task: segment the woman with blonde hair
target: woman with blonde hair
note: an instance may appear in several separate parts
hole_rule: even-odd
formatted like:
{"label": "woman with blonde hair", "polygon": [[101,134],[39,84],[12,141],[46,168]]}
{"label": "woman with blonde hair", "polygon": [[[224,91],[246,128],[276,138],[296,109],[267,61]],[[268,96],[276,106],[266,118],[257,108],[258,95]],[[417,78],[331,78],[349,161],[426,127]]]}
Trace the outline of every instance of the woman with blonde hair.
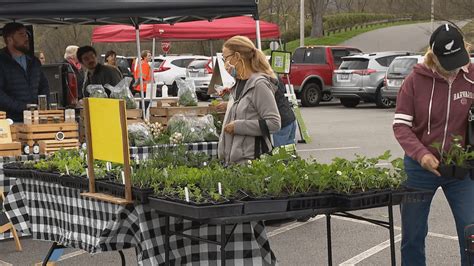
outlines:
{"label": "woman with blonde hair", "polygon": [[224,129],[221,134],[218,149],[219,158],[227,164],[236,163],[244,163],[257,157],[271,149],[271,143],[270,134],[277,132],[280,128],[280,117],[274,95],[277,88],[277,79],[264,54],[256,48],[252,41],[246,37],[240,36],[236,36],[224,42],[222,53],[225,63],[225,69],[236,81],[234,85],[231,89],[231,95],[234,101],[228,109],[224,123]]}
{"label": "woman with blonde hair", "polygon": [[[404,164],[407,176],[406,187],[432,191],[434,195],[438,188],[442,188],[453,213],[459,241],[461,264],[467,266],[467,259],[465,253],[464,228],[468,225],[474,223],[474,183],[468,174],[461,179],[456,179],[450,174],[440,172],[439,167],[442,162],[442,154],[449,151],[453,145],[458,145],[454,136],[466,136],[469,110],[474,102],[474,68],[471,64],[462,33],[454,25],[445,24],[434,30],[429,43],[430,47],[426,53],[424,63],[415,66],[412,73],[404,80],[397,97],[397,104],[393,124],[394,135],[405,152]],[[402,236],[401,251],[402,265],[426,265],[425,241],[428,231],[428,217],[432,198],[424,202],[410,203],[401,203]],[[466,147],[464,138],[459,145]],[[433,144],[439,145],[440,149],[436,149]]]}

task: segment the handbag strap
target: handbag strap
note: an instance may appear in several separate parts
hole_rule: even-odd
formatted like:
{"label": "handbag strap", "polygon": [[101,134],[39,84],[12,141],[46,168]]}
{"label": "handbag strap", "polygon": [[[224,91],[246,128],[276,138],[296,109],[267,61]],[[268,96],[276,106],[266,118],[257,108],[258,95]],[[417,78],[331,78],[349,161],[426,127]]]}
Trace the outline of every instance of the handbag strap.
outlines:
{"label": "handbag strap", "polygon": [[468,115],[468,125],[466,135],[466,145],[474,146],[474,103],[472,103]]}

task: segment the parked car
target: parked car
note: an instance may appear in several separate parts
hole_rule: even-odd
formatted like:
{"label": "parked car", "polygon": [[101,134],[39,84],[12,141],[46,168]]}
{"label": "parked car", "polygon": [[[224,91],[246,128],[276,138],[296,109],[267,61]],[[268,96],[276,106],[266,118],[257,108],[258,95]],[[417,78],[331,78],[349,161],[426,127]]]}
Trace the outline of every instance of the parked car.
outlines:
{"label": "parked car", "polygon": [[196,59],[204,59],[208,61],[209,57],[196,55],[169,55],[164,57],[161,63],[158,68],[155,68],[154,73],[155,82],[162,82],[169,87],[169,94],[176,96],[178,89],[175,81],[177,77],[186,75],[186,66],[192,61]]}
{"label": "parked car", "polygon": [[387,70],[391,62],[397,57],[411,54],[408,52],[380,52],[344,57],[339,69],[334,71],[333,80],[332,95],[340,100],[345,107],[354,107],[358,105],[362,99],[365,102],[375,102],[378,108],[388,108],[393,106],[394,102],[386,98],[382,97],[382,90],[384,78]]}
{"label": "parked car", "polygon": [[195,86],[197,95],[199,99],[205,101],[210,99],[210,97],[207,93],[209,84],[211,80],[212,74],[213,72],[212,59],[196,59],[191,61],[186,68],[186,74],[185,79],[188,80],[193,81]]}
{"label": "parked car", "polygon": [[331,92],[333,71],[338,68],[342,61],[342,57],[354,54],[362,53],[359,49],[351,47],[337,46],[311,46],[307,47],[300,47],[295,50],[292,57],[292,63],[289,76],[289,81],[283,76],[284,83],[290,83],[294,85],[295,92],[298,98],[300,98],[303,106],[315,106],[319,105],[320,101],[328,101],[332,99]]}
{"label": "parked car", "polygon": [[385,81],[385,85],[382,89],[382,97],[388,99],[395,102],[400,88],[404,80],[411,72],[416,64],[423,63],[424,59],[424,55],[414,55],[412,56],[401,56],[394,59],[390,65],[386,73]]}

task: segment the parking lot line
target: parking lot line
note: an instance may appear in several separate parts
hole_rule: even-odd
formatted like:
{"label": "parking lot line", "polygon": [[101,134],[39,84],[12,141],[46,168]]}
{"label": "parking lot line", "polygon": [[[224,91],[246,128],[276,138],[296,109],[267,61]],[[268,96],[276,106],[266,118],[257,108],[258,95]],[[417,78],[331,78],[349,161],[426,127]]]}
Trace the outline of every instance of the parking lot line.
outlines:
{"label": "parking lot line", "polygon": [[[387,240],[359,254],[344,262],[338,265],[345,266],[355,265],[358,263],[376,254],[381,251],[390,246],[390,240]],[[401,234],[399,234],[395,236],[395,243],[401,241]]]}
{"label": "parking lot line", "polygon": [[291,230],[299,227],[314,221],[321,219],[325,217],[324,215],[318,215],[320,216],[313,217],[308,220],[309,221],[303,222],[294,222],[290,224],[274,230],[270,232],[267,234],[268,238],[270,238],[280,234],[283,233],[287,232]]}
{"label": "parking lot line", "polygon": [[8,263],[4,261],[0,260],[0,266],[13,266],[13,264]]}
{"label": "parking lot line", "polygon": [[304,152],[321,151],[338,150],[342,150],[355,149],[360,149],[360,147],[336,147],[332,148],[326,148],[310,149],[298,149],[297,152]]}
{"label": "parking lot line", "polygon": [[84,251],[85,250],[77,250],[79,251],[72,252],[62,256],[61,257],[58,261],[63,261],[67,259],[73,258],[74,257],[79,256],[88,252]]}

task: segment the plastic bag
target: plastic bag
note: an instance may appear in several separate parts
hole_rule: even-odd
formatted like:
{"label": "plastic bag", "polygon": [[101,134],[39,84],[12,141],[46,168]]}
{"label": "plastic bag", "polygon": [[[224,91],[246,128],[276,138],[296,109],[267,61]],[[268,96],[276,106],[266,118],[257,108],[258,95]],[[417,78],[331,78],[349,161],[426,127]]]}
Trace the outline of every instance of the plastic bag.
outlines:
{"label": "plastic bag", "polygon": [[180,114],[172,117],[168,122],[168,130],[171,136],[176,133],[181,133],[184,143],[189,143],[207,141],[215,141],[219,138],[214,122],[212,115],[207,115],[203,117],[191,116],[185,116]]}
{"label": "plastic bag", "polygon": [[195,89],[195,85],[193,81],[178,79],[177,78],[176,83],[178,87],[178,101],[179,105],[184,106],[197,106],[198,102],[197,95]]}
{"label": "plastic bag", "polygon": [[105,85],[105,89],[106,88],[111,91],[110,98],[117,99],[124,99],[126,103],[126,108],[129,109],[135,109],[137,108],[137,104],[133,96],[133,95],[129,89],[130,84],[132,80],[132,78],[130,77],[126,77],[120,81],[116,86],[112,86],[108,84]]}
{"label": "plastic bag", "polygon": [[86,91],[89,93],[89,97],[92,98],[108,98],[108,96],[103,86],[99,84],[91,84],[86,87]]}
{"label": "plastic bag", "polygon": [[136,124],[131,124],[127,126],[129,138],[130,146],[138,147],[145,146],[149,146],[153,145],[153,136],[149,131],[148,126],[144,123],[134,123]]}

